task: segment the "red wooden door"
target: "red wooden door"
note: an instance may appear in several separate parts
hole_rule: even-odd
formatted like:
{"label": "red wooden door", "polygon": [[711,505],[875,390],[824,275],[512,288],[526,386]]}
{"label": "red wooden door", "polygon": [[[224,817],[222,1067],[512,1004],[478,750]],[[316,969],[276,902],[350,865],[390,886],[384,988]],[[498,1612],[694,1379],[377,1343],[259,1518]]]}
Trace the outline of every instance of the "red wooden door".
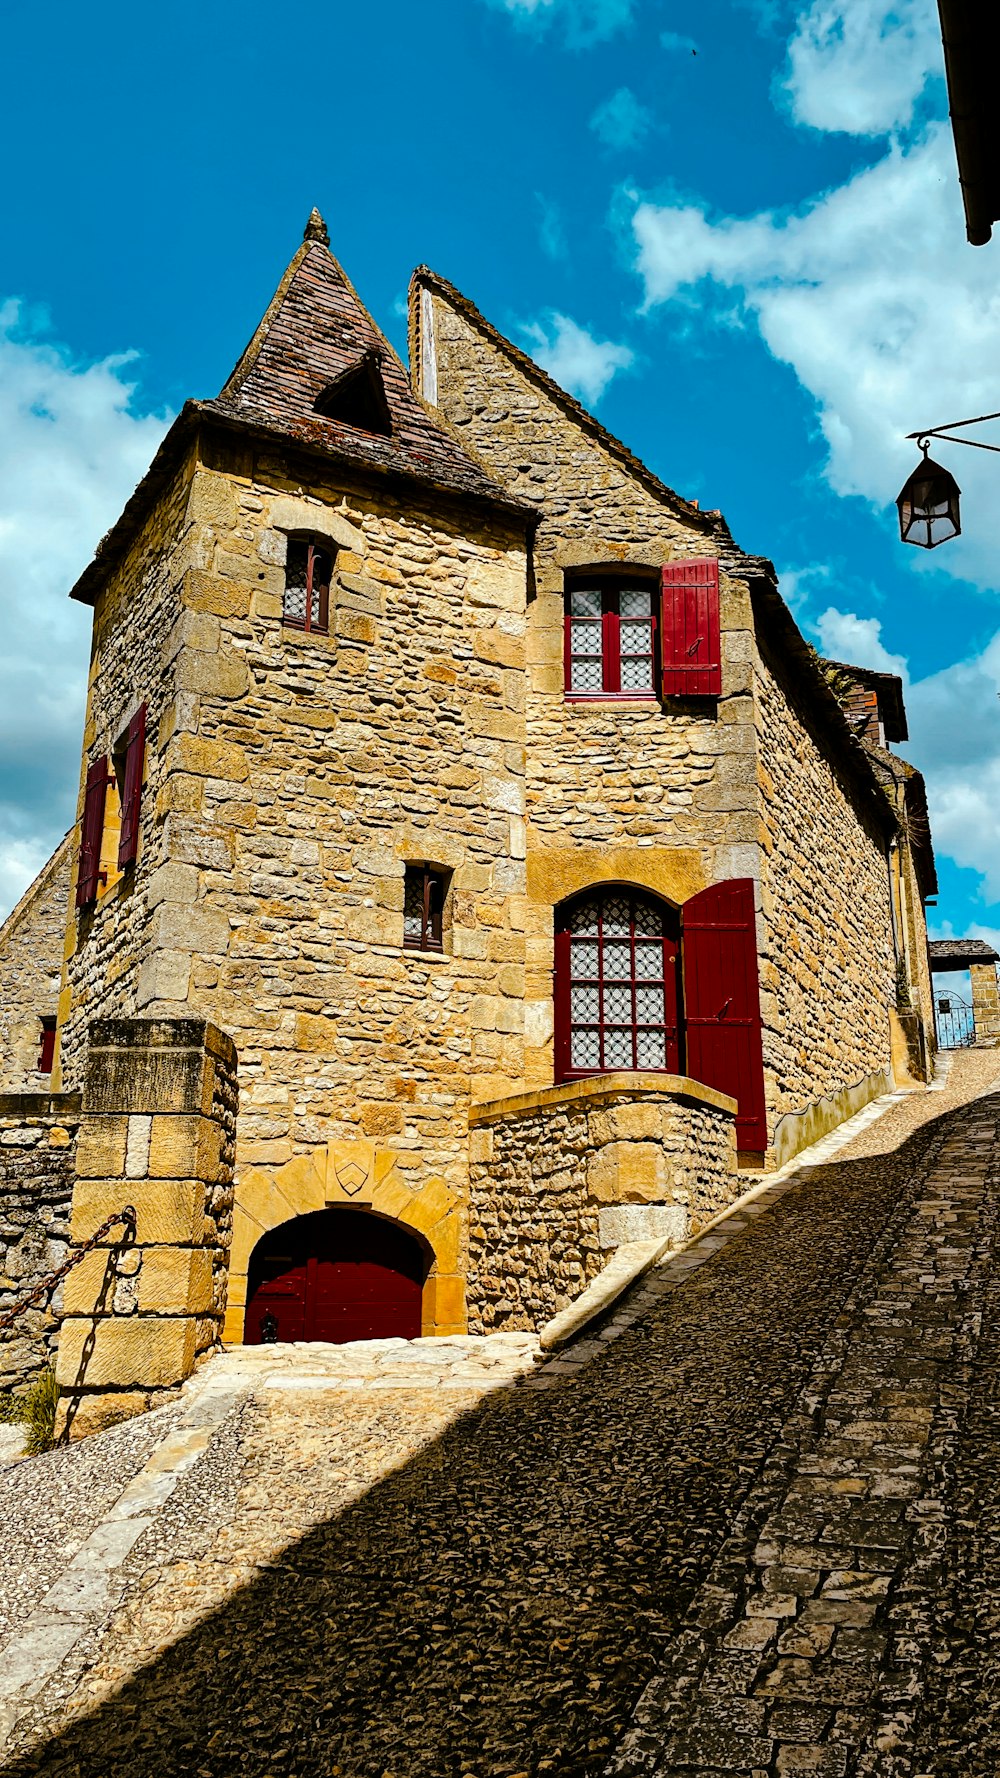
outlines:
{"label": "red wooden door", "polygon": [[682,916],[684,1009],[688,1076],[737,1098],[739,1110],[736,1120],[737,1148],[760,1153],[767,1147],[767,1135],[753,879],[734,879],[711,886],[685,903]]}
{"label": "red wooden door", "polygon": [[[364,1212],[334,1209],[303,1216],[263,1236],[251,1258],[244,1338],[246,1343],[260,1343],[265,1333],[280,1342],[319,1340],[338,1344],[361,1339],[394,1337],[413,1338],[420,1336],[422,1291],[427,1265],[419,1243],[396,1225]],[[277,1327],[264,1326],[267,1316]]]}

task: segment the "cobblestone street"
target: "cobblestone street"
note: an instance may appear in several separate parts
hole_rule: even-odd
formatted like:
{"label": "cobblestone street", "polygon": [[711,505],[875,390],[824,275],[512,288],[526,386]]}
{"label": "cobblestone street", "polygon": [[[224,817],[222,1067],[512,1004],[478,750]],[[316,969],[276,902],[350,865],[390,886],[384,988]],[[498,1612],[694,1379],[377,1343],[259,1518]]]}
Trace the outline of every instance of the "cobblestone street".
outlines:
{"label": "cobblestone street", "polygon": [[995,1392],[1000,1356],[1000,1278],[996,1274],[998,1073],[995,1055],[958,1054],[943,1090],[897,1098],[836,1154],[772,1185],[687,1252],[648,1273],[600,1328],[539,1368],[533,1339],[413,1347],[297,1363],[231,1354],[208,1368],[173,1408],[3,1472],[7,1546],[0,1569],[0,1693],[10,1773],[288,1778],[607,1778],[993,1775],[1000,1769],[1000,1593],[1000,1453]]}

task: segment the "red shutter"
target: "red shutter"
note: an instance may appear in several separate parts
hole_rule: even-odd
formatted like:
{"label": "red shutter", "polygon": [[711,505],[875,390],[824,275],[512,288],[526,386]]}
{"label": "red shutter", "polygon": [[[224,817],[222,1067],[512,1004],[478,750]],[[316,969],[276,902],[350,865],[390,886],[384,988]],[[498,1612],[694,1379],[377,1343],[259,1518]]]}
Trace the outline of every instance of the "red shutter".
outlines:
{"label": "red shutter", "polygon": [[736,1121],[737,1147],[742,1150],[761,1152],[767,1147],[760,1005],[753,879],[735,879],[712,886],[690,899],[683,907],[683,972],[688,1076],[737,1098],[739,1108]]}
{"label": "red shutter", "polygon": [[87,906],[96,901],[99,875],[108,775],[108,760],[104,756],[91,765],[87,771],[77,880],[76,903],[79,908]]}
{"label": "red shutter", "polygon": [[144,758],[147,705],[143,704],[130,721],[125,739],[120,842],[118,856],[118,865],[121,869],[134,862],[137,855]]}
{"label": "red shutter", "polygon": [[666,564],[662,571],[662,609],[661,632],[662,692],[663,697],[721,697],[721,652],[718,560],[713,558]]}

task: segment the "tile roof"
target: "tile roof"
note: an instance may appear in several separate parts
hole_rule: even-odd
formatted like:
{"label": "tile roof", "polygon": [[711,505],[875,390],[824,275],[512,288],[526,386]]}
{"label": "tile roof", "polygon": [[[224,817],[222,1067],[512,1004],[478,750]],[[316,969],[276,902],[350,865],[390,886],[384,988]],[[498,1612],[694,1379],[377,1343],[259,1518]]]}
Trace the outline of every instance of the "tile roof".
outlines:
{"label": "tile roof", "polygon": [[929,946],[931,969],[934,973],[958,970],[973,964],[996,962],[1000,961],[997,951],[985,941],[976,939],[930,941]]}
{"label": "tile roof", "polygon": [[[254,336],[216,401],[200,404],[202,411],[248,422],[375,471],[397,471],[439,487],[482,498],[516,510],[529,510],[499,486],[412,392],[406,370],[366,309],[327,244],[325,225],[314,210],[301,247],[293,257]],[[364,363],[377,365],[385,395],[392,433],[369,432],[316,412],[315,402],[330,385]]]}
{"label": "tile roof", "polygon": [[[262,439],[281,439],[379,476],[399,476],[454,495],[488,503],[527,522],[537,517],[535,509],[501,488],[413,392],[403,365],[368,313],[328,247],[325,224],[314,209],[302,243],[289,264],[257,330],[219,396],[209,401],[187,401],[161,444],[149,468],[69,594],[82,603],[93,604],[105,576],[121,561],[156,499],[164,492],[204,418]],[[324,390],[356,365],[376,363],[385,393],[391,434],[371,433],[314,412],[314,403]]]}

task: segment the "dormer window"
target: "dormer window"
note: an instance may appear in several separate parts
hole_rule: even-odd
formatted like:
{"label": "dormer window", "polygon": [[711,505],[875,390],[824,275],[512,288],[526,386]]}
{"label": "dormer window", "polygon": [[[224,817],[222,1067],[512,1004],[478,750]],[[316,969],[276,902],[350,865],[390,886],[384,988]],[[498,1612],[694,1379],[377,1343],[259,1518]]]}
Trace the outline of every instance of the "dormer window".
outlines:
{"label": "dormer window", "polygon": [[332,554],[327,547],[306,539],[290,538],[288,542],[283,609],[283,620],[286,625],[312,632],[327,633],[329,628],[329,596],[333,564]]}
{"label": "dormer window", "polygon": [[321,416],[372,434],[391,436],[392,422],[377,355],[373,350],[324,388],[314,403],[314,411]]}

